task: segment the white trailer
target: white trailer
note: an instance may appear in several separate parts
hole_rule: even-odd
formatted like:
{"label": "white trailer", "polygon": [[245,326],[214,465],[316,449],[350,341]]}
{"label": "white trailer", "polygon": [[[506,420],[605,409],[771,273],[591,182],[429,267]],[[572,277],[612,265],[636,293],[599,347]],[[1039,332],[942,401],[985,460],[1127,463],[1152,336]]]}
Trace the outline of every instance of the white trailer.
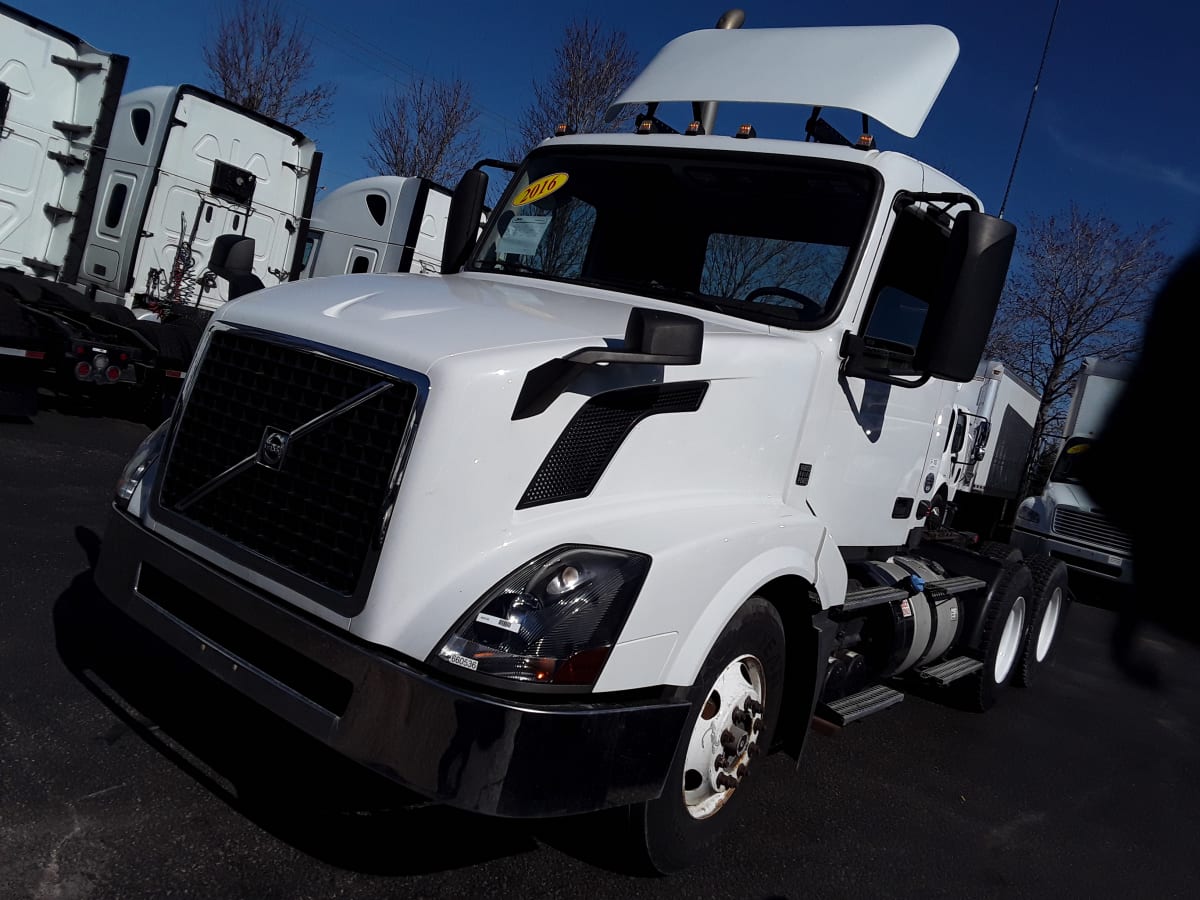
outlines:
{"label": "white trailer", "polygon": [[1089,357],[1083,363],[1077,377],[1057,459],[1042,494],[1025,499],[1017,510],[1012,542],[1027,552],[1048,554],[1065,562],[1073,571],[1126,584],[1132,582],[1132,546],[1130,537],[1112,523],[1084,489],[1081,474],[1087,463],[1087,454],[1102,428],[1131,371],[1127,363]]}
{"label": "white trailer", "polygon": [[423,177],[376,176],[354,181],[333,190],[315,205],[301,262],[304,278],[348,274],[411,272],[432,274],[440,271],[441,254],[451,194],[449,190]]}
{"label": "white trailer", "polygon": [[[280,285],[215,313],[171,421],[148,438],[122,474],[95,578],[109,600],[201,667],[337,750],[435,800],[498,817],[556,816],[622,806],[650,864],[666,872],[694,862],[753,801],[764,774],[754,760],[777,748],[798,756],[815,718],[838,727],[897,704],[910,684],[942,685],[983,710],[1012,682],[1028,685],[1048,658],[1065,598],[1065,566],[1050,559],[991,558],[947,541],[926,541],[921,499],[927,453],[947,386],[973,380],[1011,260],[1016,228],[986,213],[968,188],[910,156],[843,138],[812,108],[806,142],[763,137],[744,119],[717,132],[715,104],[741,101],[847,108],[915,137],[959,54],[955,36],[938,26],[697,30],[668,44],[611,108],[646,104],[633,134],[558,134],[529,153],[477,237],[488,178],[477,165],[456,186],[439,277],[350,275]],[[680,132],[659,118],[660,103],[680,102],[693,122]]]}

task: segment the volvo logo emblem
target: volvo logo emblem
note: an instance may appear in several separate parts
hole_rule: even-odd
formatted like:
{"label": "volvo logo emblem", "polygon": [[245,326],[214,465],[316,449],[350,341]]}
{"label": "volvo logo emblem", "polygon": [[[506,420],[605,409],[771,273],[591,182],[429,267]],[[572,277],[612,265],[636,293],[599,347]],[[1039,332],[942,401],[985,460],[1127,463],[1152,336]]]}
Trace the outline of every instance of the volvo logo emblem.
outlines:
{"label": "volvo logo emblem", "polygon": [[258,450],[257,461],[266,467],[278,470],[282,466],[289,443],[290,434],[286,431],[269,425],[264,431]]}

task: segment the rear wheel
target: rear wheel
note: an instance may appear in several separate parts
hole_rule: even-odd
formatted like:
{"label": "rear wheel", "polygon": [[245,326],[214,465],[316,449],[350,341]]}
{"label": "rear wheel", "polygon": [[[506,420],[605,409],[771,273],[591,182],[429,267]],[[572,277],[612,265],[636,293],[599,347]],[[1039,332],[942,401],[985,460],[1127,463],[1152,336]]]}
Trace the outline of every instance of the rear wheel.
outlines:
{"label": "rear wheel", "polygon": [[982,542],[975,551],[986,558],[1002,562],[1013,561],[1020,561],[1024,558],[1021,550],[1003,542],[990,540]]}
{"label": "rear wheel", "polygon": [[1031,686],[1040,668],[1051,661],[1059,629],[1069,601],[1068,590],[1068,570],[1063,562],[1047,556],[1039,556],[1027,561],[1033,579],[1031,623],[1015,678],[1016,683],[1022,686]]}
{"label": "rear wheel", "polygon": [[784,630],[777,612],[767,601],[756,597],[747,601],[724,629],[707,657],[692,691],[692,709],[661,797],[633,808],[633,822],[650,866],[663,874],[681,870],[695,863],[748,804],[747,786],[753,789],[759,786],[746,780],[756,761],[769,747],[779,714],[784,676]]}
{"label": "rear wheel", "polygon": [[1028,633],[1028,620],[1033,587],[1031,573],[1023,563],[1014,560],[1006,563],[998,575],[992,595],[993,601],[986,610],[980,645],[984,665],[973,681],[972,706],[979,711],[986,711],[994,705],[1000,692],[1014,677]]}

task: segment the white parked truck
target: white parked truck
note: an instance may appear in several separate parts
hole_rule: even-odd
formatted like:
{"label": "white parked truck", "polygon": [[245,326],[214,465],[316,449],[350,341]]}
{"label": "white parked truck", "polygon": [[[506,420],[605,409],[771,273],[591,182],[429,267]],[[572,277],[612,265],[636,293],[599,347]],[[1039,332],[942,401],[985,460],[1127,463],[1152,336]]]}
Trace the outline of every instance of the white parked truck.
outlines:
{"label": "white parked truck", "polygon": [[1011,541],[1026,552],[1046,554],[1062,560],[1073,570],[1110,581],[1128,583],[1132,582],[1132,545],[1128,535],[1110,522],[1083,487],[1082,471],[1087,464],[1087,454],[1102,428],[1130,373],[1130,366],[1126,363],[1089,357],[1084,362],[1077,376],[1064,429],[1064,436],[1056,461],[1041,496],[1025,498],[1018,508]]}
{"label": "white parked truck", "polygon": [[[113,384],[138,384],[169,399],[188,364],[199,330],[195,325],[233,294],[298,278],[322,155],[302,133],[192,86],[150,87],[121,95],[128,59],[100,51],[55,26],[0,3],[0,254],[0,347],[36,353],[59,389],[86,391]],[[23,378],[20,386],[27,405],[35,379]],[[0,370],[0,394],[13,385]]]}
{"label": "white parked truck", "polygon": [[989,531],[1004,527],[1011,515],[1009,504],[1018,498],[1027,462],[1040,399],[1036,392],[1013,374],[999,360],[983,360],[971,382],[963,384],[947,383],[944,387],[945,402],[935,421],[923,490],[930,498],[929,524],[943,522],[959,527]]}
{"label": "white parked truck", "polygon": [[428,179],[402,176],[375,176],[350,182],[333,190],[315,205],[301,261],[304,278],[346,274],[412,272],[431,274],[439,272],[451,192]]}
{"label": "white parked truck", "polygon": [[[920,497],[929,440],[945,384],[973,380],[1006,274],[1016,232],[948,176],[900,152],[876,150],[868,135],[852,146],[812,109],[808,142],[758,137],[751,121],[716,132],[714,104],[743,101],[852,109],[910,137],[917,133],[959,54],[956,38],[940,26],[697,30],[668,44],[613,105],[648,104],[633,134],[572,134],[566,126],[527,156],[477,237],[488,177],[477,167],[462,177],[451,204],[441,277],[352,275],[272,287],[226,305],[212,317],[172,420],[149,437],[123,472],[95,577],[103,595],[181,653],[339,752],[435,800],[498,817],[556,816],[624,806],[651,865],[668,872],[694,861],[762,787],[757,756],[779,749],[798,756],[815,718],[839,726],[898,703],[909,684],[945,685],[982,710],[1013,680],[1027,685],[1050,651],[1064,600],[1065,567],[1048,559],[992,559],[947,541],[925,542]],[[694,101],[694,122],[679,134],[657,116],[660,102]]]}

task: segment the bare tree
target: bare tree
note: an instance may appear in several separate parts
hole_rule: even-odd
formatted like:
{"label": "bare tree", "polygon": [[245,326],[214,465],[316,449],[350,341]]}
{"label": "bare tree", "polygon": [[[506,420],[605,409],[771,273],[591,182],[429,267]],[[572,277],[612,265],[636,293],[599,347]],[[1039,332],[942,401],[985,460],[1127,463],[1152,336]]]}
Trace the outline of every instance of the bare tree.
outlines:
{"label": "bare tree", "polygon": [[1019,261],[1003,298],[989,340],[988,355],[1001,360],[1040,394],[1041,402],[1034,428],[1032,458],[1040,458],[1053,438],[1061,434],[1073,380],[1084,359],[1089,356],[1117,359],[1131,358],[1140,348],[1144,324],[1155,292],[1170,270],[1171,258],[1158,248],[1165,223],[1125,231],[1113,220],[1072,207],[1064,217],[1035,218],[1025,231]]}
{"label": "bare tree", "polygon": [[311,82],[314,65],[311,41],[295,17],[285,16],[277,0],[239,0],[236,9],[224,10],[214,38],[203,47],[203,56],[212,89],[235,103],[293,127],[322,122],[330,117],[335,87],[331,82]]}
{"label": "bare tree", "polygon": [[426,177],[441,184],[452,184],[478,159],[480,138],[474,124],[479,114],[473,105],[471,89],[461,77],[446,81],[417,77],[404,87],[393,90],[386,100],[381,112],[372,119],[372,135],[365,160],[376,173]]}
{"label": "bare tree", "polygon": [[538,143],[551,135],[558,124],[565,123],[581,133],[593,133],[614,130],[628,122],[628,115],[612,123],[605,123],[604,117],[609,105],[631,81],[637,70],[637,55],[629,46],[626,33],[619,31],[603,29],[599,23],[585,19],[571,21],[565,28],[562,42],[555,51],[554,69],[548,79],[533,81],[534,98],[519,119],[517,136],[509,150],[511,158],[520,159]]}

